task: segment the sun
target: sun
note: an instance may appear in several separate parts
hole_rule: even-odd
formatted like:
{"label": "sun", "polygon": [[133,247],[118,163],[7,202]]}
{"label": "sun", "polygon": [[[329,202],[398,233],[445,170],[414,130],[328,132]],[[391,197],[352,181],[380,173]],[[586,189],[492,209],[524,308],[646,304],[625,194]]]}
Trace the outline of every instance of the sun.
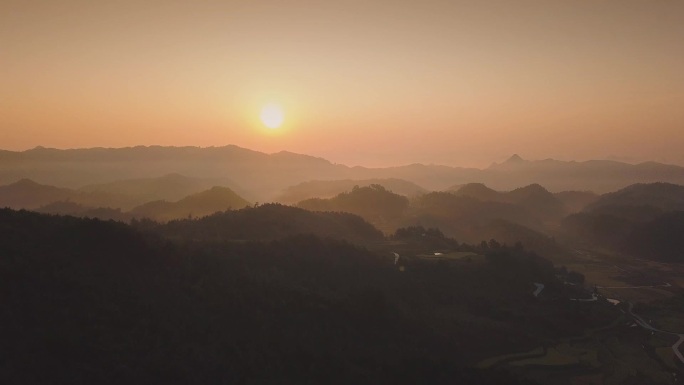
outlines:
{"label": "sun", "polygon": [[262,108],[260,114],[260,118],[263,124],[270,129],[274,129],[279,128],[283,124],[284,120],[284,114],[283,110],[280,105],[273,103],[269,103]]}

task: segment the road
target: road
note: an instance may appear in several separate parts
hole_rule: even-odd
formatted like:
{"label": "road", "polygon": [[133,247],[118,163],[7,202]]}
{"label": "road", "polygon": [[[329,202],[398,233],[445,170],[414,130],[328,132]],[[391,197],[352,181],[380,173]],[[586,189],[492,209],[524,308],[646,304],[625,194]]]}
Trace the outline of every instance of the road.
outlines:
{"label": "road", "polygon": [[545,286],[544,284],[538,283],[534,283],[534,284],[536,288],[533,294],[536,297],[538,297],[540,293],[541,293]]}
{"label": "road", "polygon": [[672,346],[672,350],[679,360],[684,364],[684,356],[679,349],[680,345],[684,342],[684,334],[667,331],[656,328],[652,326],[641,317],[633,312],[633,304],[630,302],[628,302],[628,310],[629,314],[633,317],[638,325],[644,328],[653,332],[657,332],[667,334],[674,335],[679,337],[678,341]]}

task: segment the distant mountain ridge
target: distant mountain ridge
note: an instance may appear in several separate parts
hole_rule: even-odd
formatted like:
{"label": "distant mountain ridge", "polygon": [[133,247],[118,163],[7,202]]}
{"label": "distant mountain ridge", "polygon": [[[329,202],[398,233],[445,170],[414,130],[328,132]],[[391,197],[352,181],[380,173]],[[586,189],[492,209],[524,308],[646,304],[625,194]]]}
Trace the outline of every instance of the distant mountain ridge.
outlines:
{"label": "distant mountain ridge", "polygon": [[635,184],[614,192],[605,194],[585,208],[583,212],[568,216],[560,223],[563,236],[586,243],[620,251],[629,254],[652,259],[673,262],[684,262],[681,252],[684,242],[684,186],[666,183],[653,183],[651,184]]}
{"label": "distant mountain ridge", "polygon": [[[176,173],[172,173],[157,177],[120,180],[107,183],[86,185],[80,188],[79,191],[90,192],[104,192],[125,195],[138,199],[142,203],[157,200],[164,200],[173,201],[181,199],[189,195],[209,189],[216,186],[228,187],[232,190],[240,190],[233,181],[226,178],[217,179],[203,178],[196,178],[183,175]],[[238,191],[239,194],[244,196],[246,193]]]}
{"label": "distant mountain ridge", "polygon": [[488,187],[482,183],[468,183],[468,184],[456,186],[449,189],[453,191],[454,195],[463,196],[469,196],[480,200],[491,201],[504,201],[505,199],[504,194]]}
{"label": "distant mountain ridge", "polygon": [[408,207],[409,205],[409,199],[404,196],[389,191],[380,185],[372,184],[373,185],[361,187],[356,186],[348,192],[343,192],[331,198],[326,199],[314,198],[303,200],[297,204],[298,207],[312,211],[347,212],[358,215],[374,225],[381,230],[390,233],[396,230],[396,225]]}
{"label": "distant mountain ridge", "polygon": [[650,184],[635,184],[614,192],[608,193],[601,196],[598,200],[587,207],[587,210],[594,210],[602,207],[611,206],[649,206],[664,210],[684,210],[684,186],[668,183],[654,183]]}
{"label": "distant mountain ridge", "polygon": [[129,214],[134,217],[141,218],[147,218],[163,222],[171,220],[192,217],[201,217],[231,209],[241,209],[249,205],[249,202],[244,199],[228,188],[215,186],[208,190],[188,196],[176,202],[160,201],[153,201],[137,207],[132,210]]}
{"label": "distant mountain ridge", "polygon": [[356,186],[363,187],[373,185],[379,185],[397,194],[410,197],[426,193],[429,191],[414,183],[399,179],[389,178],[391,179],[377,179],[355,180],[350,179],[342,180],[314,180],[301,183],[297,185],[288,187],[282,194],[274,199],[279,202],[291,204],[297,203],[304,200],[314,198],[331,198],[341,193],[352,190]]}
{"label": "distant mountain ridge", "polygon": [[137,206],[128,211],[103,205],[98,206],[81,203],[68,199],[59,199],[32,209],[41,213],[105,219],[110,219],[127,222],[134,218],[141,219],[146,218],[161,222],[192,217],[197,218],[224,211],[243,208],[249,205],[249,202],[227,187],[215,186],[209,189],[189,195],[177,201],[153,200]]}
{"label": "distant mountain ridge", "polygon": [[65,200],[70,198],[75,194],[73,190],[40,184],[25,178],[11,184],[0,187],[0,206],[5,207],[9,207],[17,209],[28,209],[35,208],[59,200]]}
{"label": "distant mountain ridge", "polygon": [[653,162],[646,162],[634,165],[610,160],[564,161],[549,159],[533,161],[525,160],[515,154],[505,162],[499,164],[495,163],[483,171],[491,178],[498,178],[499,181],[489,185],[497,188],[501,185],[505,185],[517,180],[520,185],[525,184],[538,183],[553,191],[580,190],[587,190],[599,193],[604,193],[617,190],[636,183],[653,183],[657,182],[684,183],[684,167]]}
{"label": "distant mountain ridge", "polygon": [[500,192],[492,189],[481,183],[472,183],[460,186],[452,193],[457,196],[469,197],[486,202],[495,202],[515,204],[525,208],[538,217],[542,219],[557,218],[563,215],[567,210],[564,203],[551,193],[539,184],[532,184],[509,191],[505,192]]}
{"label": "distant mountain ridge", "polygon": [[599,193],[614,191],[632,184],[662,182],[684,184],[684,167],[648,162],[635,165],[608,160],[574,161],[560,161],[551,159],[531,161],[516,155],[502,163],[483,169],[417,164],[383,168],[351,167],[333,163],[322,158],[282,151],[274,154],[268,154],[231,145],[222,147],[181,147],[143,146],[123,148],[98,148],[63,150],[40,148],[20,152],[0,151],[0,184],[7,184],[26,178],[45,184],[74,188],[128,179],[151,178],[173,173],[202,178],[227,178],[251,193],[256,201],[271,201],[288,187],[312,180],[359,180],[396,178],[411,182],[430,190],[443,190],[453,185],[480,182],[496,190],[509,190],[518,186],[539,183],[554,192],[573,190],[592,191]]}
{"label": "distant mountain ridge", "polygon": [[86,206],[121,208],[131,207],[136,204],[136,200],[123,195],[109,193],[104,191],[87,192],[41,184],[29,179],[22,179],[17,182],[0,187],[0,207],[10,207],[16,209],[34,209],[58,201],[67,201]]}
{"label": "distant mountain ridge", "polygon": [[278,204],[265,204],[257,206],[217,213],[195,220],[180,220],[171,222],[158,226],[158,231],[174,238],[181,238],[188,237],[194,240],[270,240],[281,239],[301,234],[310,234],[328,238],[341,239],[362,244],[381,241],[384,234],[357,215],[339,212],[314,212],[295,207]]}

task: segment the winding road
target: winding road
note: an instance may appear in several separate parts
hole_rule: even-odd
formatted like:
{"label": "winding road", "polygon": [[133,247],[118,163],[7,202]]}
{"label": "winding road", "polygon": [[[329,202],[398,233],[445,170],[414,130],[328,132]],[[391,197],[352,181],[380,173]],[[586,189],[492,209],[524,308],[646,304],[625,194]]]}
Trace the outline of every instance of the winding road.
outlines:
{"label": "winding road", "polygon": [[678,336],[679,338],[677,342],[672,346],[672,350],[679,360],[684,364],[684,356],[679,349],[680,345],[684,342],[684,334],[667,331],[656,328],[652,326],[641,317],[633,312],[633,304],[630,302],[628,302],[628,313],[634,318],[636,323],[643,328],[651,331]]}

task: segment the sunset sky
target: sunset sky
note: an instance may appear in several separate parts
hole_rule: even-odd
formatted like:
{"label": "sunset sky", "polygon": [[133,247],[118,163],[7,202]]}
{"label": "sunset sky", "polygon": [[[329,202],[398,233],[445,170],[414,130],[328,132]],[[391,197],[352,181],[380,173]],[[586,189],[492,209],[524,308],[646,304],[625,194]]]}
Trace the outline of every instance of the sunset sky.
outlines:
{"label": "sunset sky", "polygon": [[[132,146],[141,144],[215,146],[231,144],[267,152],[285,150],[325,157],[334,162],[354,165],[383,166],[418,162],[482,167],[517,153],[525,158],[655,160],[684,165],[684,0],[454,1],[312,1],[182,1],[4,0],[0,5],[0,149],[21,150],[39,146],[63,148]],[[278,105],[284,112],[282,127],[270,130],[259,118],[265,105]]]}

